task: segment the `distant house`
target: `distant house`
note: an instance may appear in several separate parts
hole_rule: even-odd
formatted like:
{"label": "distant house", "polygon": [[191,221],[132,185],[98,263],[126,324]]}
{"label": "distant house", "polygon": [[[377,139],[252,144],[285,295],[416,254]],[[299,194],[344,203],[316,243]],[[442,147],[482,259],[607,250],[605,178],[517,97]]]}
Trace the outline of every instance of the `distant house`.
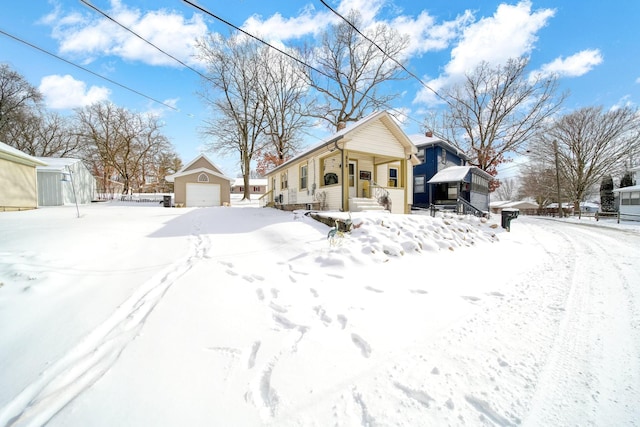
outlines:
{"label": "distant house", "polygon": [[175,174],[170,175],[165,178],[168,182],[174,183],[174,202],[176,206],[197,207],[204,207],[219,206],[230,203],[230,191],[235,179],[226,176],[222,172],[214,163],[203,154],[201,154]]}
{"label": "distant house", "polygon": [[412,167],[418,163],[415,146],[388,112],[382,111],[370,115],[348,126],[342,124],[337,132],[313,147],[267,173],[268,191],[263,198],[267,205],[285,209],[310,208],[324,210],[352,211],[385,209],[393,213],[410,213],[412,198]]}
{"label": "distant house", "polygon": [[[613,190],[619,196],[619,218],[622,220],[627,220],[640,221],[640,185],[635,185],[633,186],[624,187]],[[637,184],[639,180],[640,170],[640,165],[630,169],[630,171],[634,177],[634,182]]]}
{"label": "distant house", "polygon": [[527,215],[534,215],[538,214],[539,208],[538,204],[528,201],[495,201],[490,203],[490,209],[492,213],[499,214],[501,213],[503,209],[519,209],[520,214]]}
{"label": "distant house", "polygon": [[[250,194],[255,195],[262,195],[266,193],[267,189],[267,179],[249,179],[249,188]],[[231,188],[231,194],[244,194],[244,178],[236,178]]]}
{"label": "distant house", "polygon": [[39,157],[38,159],[48,164],[45,166],[40,166],[36,167],[38,180],[38,206],[59,206],[73,204],[88,204],[97,199],[96,186],[96,180],[88,169],[81,160],[70,158],[49,158]]}
{"label": "distant house", "polygon": [[474,166],[467,165],[469,158],[461,151],[428,132],[424,135],[410,135],[411,139],[418,149],[418,158],[420,163],[413,168],[413,206],[419,208],[426,208],[433,206],[442,209],[462,209],[466,212],[484,213],[489,211],[489,183],[492,178],[490,174]]}
{"label": "distant house", "polygon": [[4,143],[0,142],[0,211],[34,209],[38,207],[37,178],[36,167],[46,165],[45,162],[27,154]]}

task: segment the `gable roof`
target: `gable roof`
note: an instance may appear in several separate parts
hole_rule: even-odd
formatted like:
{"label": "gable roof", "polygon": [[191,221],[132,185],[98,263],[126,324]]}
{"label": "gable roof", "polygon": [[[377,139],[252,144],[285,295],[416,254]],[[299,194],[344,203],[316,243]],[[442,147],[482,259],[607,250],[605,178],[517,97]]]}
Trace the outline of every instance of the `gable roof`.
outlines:
{"label": "gable roof", "polygon": [[229,181],[232,185],[235,179],[224,175],[223,174],[208,168],[201,167],[195,169],[178,172],[171,175],[165,176],[166,182],[174,182],[176,178],[177,178],[194,174],[207,173]]}
{"label": "gable roof", "polygon": [[186,165],[181,168],[177,173],[187,171],[188,168],[195,164],[195,163],[201,159],[203,159],[209,163],[212,166],[213,170],[221,174],[222,174],[222,170],[208,157],[203,153],[201,153]]}
{"label": "gable roof", "polygon": [[427,182],[432,184],[436,183],[457,182],[463,181],[469,172],[471,171],[476,174],[480,175],[490,180],[494,179],[490,174],[486,172],[475,166],[451,166],[442,170],[437,173]]}
{"label": "gable roof", "polygon": [[[328,147],[332,144],[337,144],[337,142],[359,129],[361,129],[376,120],[380,120],[388,127],[391,132],[397,139],[404,148],[411,148],[411,153],[416,153],[415,145],[411,140],[404,132],[391,114],[384,109],[383,111],[375,112],[355,122],[348,125],[343,129],[339,130],[318,144],[313,146],[280,165],[269,171],[267,174],[271,174],[281,169],[283,169],[293,164],[319,150]],[[420,164],[415,155],[413,155],[410,161],[414,164]]]}
{"label": "gable roof", "polygon": [[[184,176],[205,172],[229,181],[233,183],[235,179],[227,176],[222,173],[220,168],[213,163],[204,153],[199,154],[199,155],[186,165],[182,167],[179,171],[171,175],[165,176],[165,180],[168,182],[174,182],[175,179]],[[194,169],[188,169],[193,165],[201,159],[203,159],[211,165],[211,168],[203,167],[198,168]]]}
{"label": "gable roof", "polygon": [[413,134],[409,136],[412,141],[416,147],[421,148],[429,147],[438,146],[445,148],[446,150],[455,154],[462,159],[468,162],[470,159],[465,153],[454,146],[443,140],[439,138],[431,136],[431,137],[425,135],[419,134]]}
{"label": "gable roof", "polygon": [[0,142],[0,158],[8,160],[17,163],[23,164],[29,166],[43,166],[47,164],[47,163],[37,158],[27,154],[19,150],[4,143]]}

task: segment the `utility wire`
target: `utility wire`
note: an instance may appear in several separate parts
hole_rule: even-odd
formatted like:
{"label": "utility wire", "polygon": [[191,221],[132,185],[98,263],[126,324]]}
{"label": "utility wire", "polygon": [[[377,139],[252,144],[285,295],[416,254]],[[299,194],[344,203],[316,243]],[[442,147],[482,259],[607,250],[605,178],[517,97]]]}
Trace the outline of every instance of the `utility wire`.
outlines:
{"label": "utility wire", "polygon": [[0,29],[0,34],[1,34],[30,47],[55,58],[66,63],[111,83],[145,98],[154,102],[162,105],[175,111],[179,111],[175,107],[151,97],[139,91],[108,78],[88,69],[63,58],[55,54],[33,44],[23,39],[6,32]]}
{"label": "utility wire", "polygon": [[391,56],[376,43],[363,33],[352,23],[342,15],[326,3],[325,0],[320,0],[321,3],[326,7],[333,13],[340,18],[365,39],[378,49],[384,55],[389,59],[395,63],[400,67],[408,74],[420,83],[422,86],[430,91],[440,99],[444,101],[448,104],[450,103],[435,90],[428,85],[419,77],[414,73],[407,69],[404,64],[403,64]]}
{"label": "utility wire", "polygon": [[[251,38],[282,54],[307,68],[312,70],[323,76],[340,84],[341,82],[334,77],[316,68],[302,60],[277,47],[237,26],[221,17],[198,5],[189,0],[182,0],[187,4],[207,15],[242,33]],[[409,119],[414,121],[419,124],[423,123],[409,116],[403,112],[387,105],[386,107],[390,110]],[[370,98],[370,96],[366,95],[365,96]],[[380,47],[377,48],[381,50]]]}

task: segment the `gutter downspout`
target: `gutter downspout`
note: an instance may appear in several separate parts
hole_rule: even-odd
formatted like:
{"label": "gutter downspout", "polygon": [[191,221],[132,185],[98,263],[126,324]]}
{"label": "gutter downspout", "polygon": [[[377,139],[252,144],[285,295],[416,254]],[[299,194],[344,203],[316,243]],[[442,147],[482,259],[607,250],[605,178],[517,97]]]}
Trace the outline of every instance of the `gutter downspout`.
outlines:
{"label": "gutter downspout", "polygon": [[341,211],[344,212],[345,210],[344,206],[345,204],[345,191],[344,193],[346,179],[345,178],[345,171],[348,170],[348,164],[346,169],[345,168],[345,160],[344,149],[340,148],[337,143],[345,136],[342,135],[332,140],[336,149],[338,149],[341,153],[342,176],[341,185]]}

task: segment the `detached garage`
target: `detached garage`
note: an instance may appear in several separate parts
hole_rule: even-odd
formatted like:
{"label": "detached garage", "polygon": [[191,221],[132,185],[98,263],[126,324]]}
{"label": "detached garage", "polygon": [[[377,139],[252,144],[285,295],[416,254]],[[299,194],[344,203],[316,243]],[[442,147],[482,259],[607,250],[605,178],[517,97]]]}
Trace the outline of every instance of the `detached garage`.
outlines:
{"label": "detached garage", "polygon": [[197,207],[202,207],[221,206],[225,203],[230,203],[230,192],[234,179],[226,176],[203,153],[178,172],[165,178],[169,182],[173,182],[175,195],[174,201],[176,206]]}
{"label": "detached garage", "polygon": [[0,211],[15,210],[36,209],[38,200],[37,189],[37,178],[36,167],[46,165],[46,163],[19,150],[4,143],[0,142]]}

